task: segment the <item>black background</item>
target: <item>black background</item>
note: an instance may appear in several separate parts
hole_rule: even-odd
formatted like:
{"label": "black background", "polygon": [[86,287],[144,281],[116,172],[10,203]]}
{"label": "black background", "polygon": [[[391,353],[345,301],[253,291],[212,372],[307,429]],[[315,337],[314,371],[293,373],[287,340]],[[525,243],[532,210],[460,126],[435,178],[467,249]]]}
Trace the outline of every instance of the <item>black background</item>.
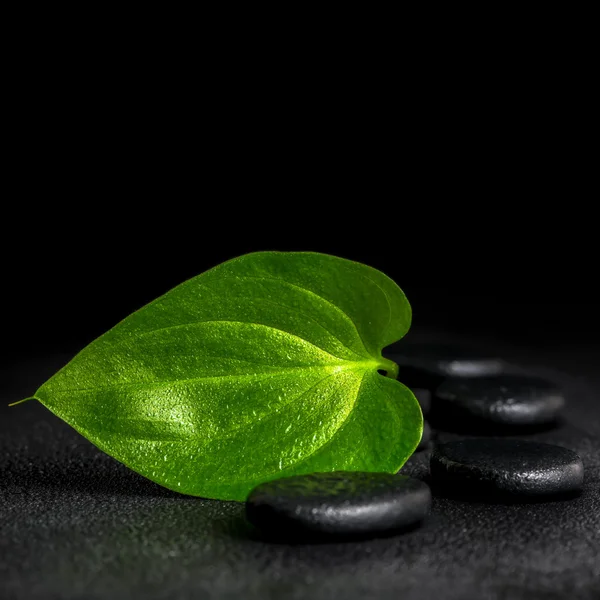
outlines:
{"label": "black background", "polygon": [[284,57],[256,40],[250,53],[230,54],[225,47],[188,63],[182,38],[175,47],[184,54],[170,61],[155,44],[144,45],[143,60],[135,50],[112,55],[105,44],[81,57],[69,45],[53,44],[61,60],[39,52],[25,70],[11,63],[12,88],[4,200],[0,220],[2,354],[8,356],[81,347],[136,309],[177,284],[233,256],[257,250],[314,250],[362,261],[387,273],[404,289],[413,306],[415,327],[432,326],[505,338],[520,344],[590,343],[599,336],[598,302],[597,167],[593,151],[596,107],[587,62],[587,36],[570,41],[535,28],[545,40],[517,50],[506,40],[482,54],[457,38],[447,47],[407,44],[400,61],[368,60],[351,43],[342,54],[333,49],[313,55],[304,43]]}
{"label": "black background", "polygon": [[219,199],[199,188],[184,203],[165,191],[132,203],[85,201],[73,204],[50,201],[43,210],[27,206],[28,215],[7,214],[2,224],[4,253],[2,297],[3,329],[2,355],[19,357],[51,351],[71,351],[80,348],[138,308],[184,280],[237,255],[259,250],[316,250],[360,261],[384,271],[402,287],[412,304],[414,329],[438,327],[459,333],[470,333],[527,345],[592,344],[599,336],[596,240],[589,223],[568,200],[555,199],[560,213],[549,215],[552,209],[539,199],[511,207],[471,196],[467,202],[451,191],[420,204],[399,184],[386,195],[354,193],[352,198],[324,199],[302,204],[285,198],[285,190],[263,202],[256,191]]}

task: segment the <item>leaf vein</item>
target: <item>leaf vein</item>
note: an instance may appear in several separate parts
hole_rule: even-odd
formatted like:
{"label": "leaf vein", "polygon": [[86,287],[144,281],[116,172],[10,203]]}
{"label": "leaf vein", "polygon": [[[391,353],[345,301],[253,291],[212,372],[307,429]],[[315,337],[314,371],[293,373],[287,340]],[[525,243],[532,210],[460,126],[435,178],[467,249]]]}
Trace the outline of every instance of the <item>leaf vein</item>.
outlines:
{"label": "leaf vein", "polygon": [[[246,428],[247,429],[253,429],[257,423],[263,423],[274,417],[279,415],[281,410],[298,401],[312,390],[334,375],[335,374],[328,374],[303,391],[299,394],[293,397],[278,407],[274,412],[266,414],[254,420],[250,423],[229,430],[228,434],[218,438],[219,441],[232,439],[236,437],[238,433]],[[217,470],[211,474],[211,477],[216,477],[217,473],[222,469],[226,461],[223,461]],[[324,400],[318,403],[314,406],[319,406],[325,402]],[[249,437],[245,440],[245,444],[247,444]],[[203,446],[199,446],[198,449],[205,447]]]}
{"label": "leaf vein", "polygon": [[249,279],[269,281],[282,282],[306,294],[320,299],[336,311],[336,313],[341,314],[344,319],[349,322],[356,333],[358,339],[361,343],[367,355],[370,355],[364,344],[364,342],[356,325],[352,318],[337,305],[326,298],[309,289],[281,278],[267,277],[260,277],[244,275],[239,277],[219,277],[220,280],[227,279]]}
{"label": "leaf vein", "polygon": [[[289,305],[276,302],[270,299],[264,299],[260,301],[281,307],[291,311],[314,323],[322,329],[349,351],[356,356],[363,358],[366,357],[349,348],[340,338],[314,318]],[[358,335],[358,340],[362,343],[362,339]],[[255,279],[261,280],[264,278],[256,278]],[[281,282],[292,285],[285,281]],[[297,288],[300,286],[292,286]]]}
{"label": "leaf vein", "polygon": [[303,343],[319,350],[334,359],[344,361],[349,361],[347,359],[337,356],[320,347],[306,339],[300,336],[276,327],[260,323],[235,320],[219,319],[209,319],[207,320],[169,326],[156,329],[132,336],[132,339],[137,339],[165,331],[169,331],[178,329],[194,327],[209,324],[219,324],[244,325],[260,327],[279,332],[284,335],[297,340]]}
{"label": "leaf vein", "polygon": [[63,390],[53,390],[54,394],[86,393],[88,392],[99,393],[114,389],[122,389],[126,388],[141,389],[151,389],[158,388],[164,385],[193,383],[200,381],[209,381],[224,380],[232,378],[241,379],[254,379],[266,377],[275,377],[282,374],[295,373],[299,371],[318,370],[322,370],[328,368],[336,368],[332,365],[317,365],[319,366],[299,367],[292,367],[285,369],[278,369],[271,372],[259,373],[252,373],[240,375],[234,374],[227,374],[216,376],[205,376],[184,379],[164,380],[139,383],[136,382],[116,384],[108,386],[93,388],[70,388]]}

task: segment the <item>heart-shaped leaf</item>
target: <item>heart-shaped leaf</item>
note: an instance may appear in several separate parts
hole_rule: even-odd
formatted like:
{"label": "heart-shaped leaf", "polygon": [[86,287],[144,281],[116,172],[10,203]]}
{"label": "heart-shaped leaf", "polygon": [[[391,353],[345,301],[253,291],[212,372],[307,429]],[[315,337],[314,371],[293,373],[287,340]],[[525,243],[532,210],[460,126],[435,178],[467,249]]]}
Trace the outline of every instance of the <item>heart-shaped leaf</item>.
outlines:
{"label": "heart-shaped leaf", "polygon": [[381,272],[361,264],[324,254],[259,252],[228,261],[184,283],[125,319],[82,351],[38,390],[34,397],[105,452],[151,480],[178,492],[213,498],[242,500],[257,483],[283,476],[320,471],[351,470],[396,472],[418,445],[422,430],[422,415],[413,394],[395,379],[398,365],[380,356],[382,348],[401,338],[410,326],[411,308],[399,287]]}

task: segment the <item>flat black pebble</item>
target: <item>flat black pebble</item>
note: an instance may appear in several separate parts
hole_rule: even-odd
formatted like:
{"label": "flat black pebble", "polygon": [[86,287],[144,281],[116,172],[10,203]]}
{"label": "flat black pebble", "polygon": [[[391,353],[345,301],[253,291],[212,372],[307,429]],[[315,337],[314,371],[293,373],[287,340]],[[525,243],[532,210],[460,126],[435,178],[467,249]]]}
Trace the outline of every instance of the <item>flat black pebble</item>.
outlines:
{"label": "flat black pebble", "polygon": [[264,532],[280,537],[359,536],[373,536],[410,528],[423,520],[429,511],[431,502],[431,491],[425,483],[405,476],[382,473],[348,472],[339,471],[288,477],[261,484],[251,491],[246,503],[246,514],[249,521]]}
{"label": "flat black pebble", "polygon": [[502,359],[478,349],[457,345],[422,343],[411,343],[402,341],[385,349],[385,356],[398,364],[399,370],[398,380],[410,387],[422,387],[433,390],[445,377],[480,377],[500,374],[505,370],[506,364]]}
{"label": "flat black pebble", "polygon": [[548,444],[519,440],[493,439],[469,439],[437,445],[432,454],[430,461],[430,469],[432,484],[460,495],[466,494],[483,495],[489,500],[500,499],[504,496],[523,497],[533,498],[578,492],[582,489],[584,471],[582,462],[579,456],[566,448]]}
{"label": "flat black pebble", "polygon": [[422,410],[423,416],[427,416],[431,408],[431,394],[430,390],[422,388],[415,387],[410,389],[415,396]]}
{"label": "flat black pebble", "polygon": [[555,421],[565,402],[563,393],[560,388],[545,380],[531,377],[506,375],[502,376],[467,379],[449,379],[443,382],[435,392],[436,410],[443,410],[446,417],[460,419],[464,417],[471,417],[499,425],[516,426],[542,425]]}
{"label": "flat black pebble", "polygon": [[417,448],[418,451],[427,449],[429,447],[432,435],[431,428],[428,422],[424,420],[423,427],[423,432],[421,440]]}

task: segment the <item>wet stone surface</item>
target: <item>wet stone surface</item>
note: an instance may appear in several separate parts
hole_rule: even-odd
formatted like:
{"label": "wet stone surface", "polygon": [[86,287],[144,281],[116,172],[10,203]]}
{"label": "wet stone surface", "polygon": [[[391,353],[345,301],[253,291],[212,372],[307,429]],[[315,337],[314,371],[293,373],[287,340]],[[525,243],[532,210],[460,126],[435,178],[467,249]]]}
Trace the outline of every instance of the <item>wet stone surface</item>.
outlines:
{"label": "wet stone surface", "polygon": [[336,536],[375,536],[394,532],[413,527],[422,521],[429,512],[431,501],[430,489],[425,483],[408,477],[383,473],[333,472],[320,473],[284,478],[259,485],[249,495],[246,505],[246,514],[249,521],[263,532],[277,536],[305,537]]}
{"label": "wet stone surface", "polygon": [[564,394],[558,386],[543,379],[528,376],[503,375],[499,376],[465,379],[446,379],[435,391],[435,411],[449,421],[454,420],[459,421],[466,418],[478,420],[484,423],[514,427],[542,425],[555,422],[565,404]]}
{"label": "wet stone surface", "polygon": [[395,346],[390,346],[385,356],[396,357],[399,365],[409,365],[425,369],[445,376],[470,377],[495,375],[504,371],[506,367],[505,361],[491,353],[478,348],[457,345],[426,343],[410,343],[401,341]]}
{"label": "wet stone surface", "polygon": [[411,389],[421,408],[424,417],[427,416],[431,408],[431,391],[427,389],[415,387]]}
{"label": "wet stone surface", "polygon": [[481,497],[489,501],[500,500],[510,497],[517,497],[533,499],[559,495],[574,495],[582,490],[584,472],[582,460],[577,454],[561,446],[521,440],[505,439],[468,439],[437,445],[433,452],[430,461],[431,482],[435,490],[445,492],[451,495]]}
{"label": "wet stone surface", "polygon": [[507,366],[504,360],[479,349],[445,344],[421,343],[409,343],[403,340],[395,345],[389,346],[384,355],[399,365],[399,380],[409,387],[418,387],[434,390],[446,377],[480,377],[497,375],[504,372]]}
{"label": "wet stone surface", "polygon": [[421,440],[417,448],[417,451],[425,450],[425,449],[429,448],[432,440],[432,432],[431,427],[427,421],[424,421],[423,426],[423,432]]}

